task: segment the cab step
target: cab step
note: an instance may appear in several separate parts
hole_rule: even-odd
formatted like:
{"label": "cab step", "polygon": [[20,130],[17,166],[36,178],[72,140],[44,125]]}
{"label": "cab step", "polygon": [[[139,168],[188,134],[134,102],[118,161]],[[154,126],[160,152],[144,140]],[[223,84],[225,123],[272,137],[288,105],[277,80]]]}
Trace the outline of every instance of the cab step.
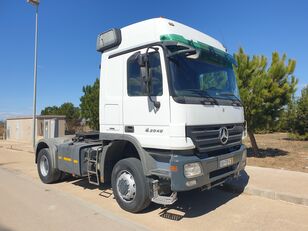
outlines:
{"label": "cab step", "polygon": [[152,183],[153,197],[152,197],[151,201],[158,204],[166,205],[170,205],[177,201],[177,192],[172,192],[170,196],[163,196],[159,195],[158,190],[159,189],[158,180],[153,180]]}
{"label": "cab step", "polygon": [[102,148],[103,147],[93,147],[87,154],[87,170],[88,180],[90,184],[93,184],[99,186],[100,183],[99,178],[98,165],[98,161],[99,153],[101,152]]}

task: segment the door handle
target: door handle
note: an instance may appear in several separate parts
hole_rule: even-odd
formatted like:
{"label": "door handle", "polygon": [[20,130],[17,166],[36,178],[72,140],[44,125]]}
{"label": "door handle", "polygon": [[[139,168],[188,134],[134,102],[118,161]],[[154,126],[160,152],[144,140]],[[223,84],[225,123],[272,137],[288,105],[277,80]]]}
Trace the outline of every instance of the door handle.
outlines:
{"label": "door handle", "polygon": [[130,133],[134,133],[134,126],[125,126],[125,132]]}

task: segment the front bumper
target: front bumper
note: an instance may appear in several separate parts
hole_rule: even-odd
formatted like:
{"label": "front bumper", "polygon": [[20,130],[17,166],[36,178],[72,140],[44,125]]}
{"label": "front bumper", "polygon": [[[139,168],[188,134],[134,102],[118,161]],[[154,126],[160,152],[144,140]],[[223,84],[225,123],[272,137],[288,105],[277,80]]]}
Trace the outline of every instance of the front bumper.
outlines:
{"label": "front bumper", "polygon": [[[171,157],[170,163],[172,166],[176,166],[177,171],[171,171],[171,190],[175,192],[192,190],[192,189],[204,187],[208,189],[224,182],[228,178],[237,175],[246,165],[246,147],[242,144],[239,150],[223,155],[201,159],[199,157],[195,156],[175,155]],[[186,178],[184,174],[184,165],[188,163],[193,163],[197,162],[201,163],[203,174],[199,176],[192,178]],[[233,161],[232,165],[225,167],[220,167],[220,161],[233,157]]]}

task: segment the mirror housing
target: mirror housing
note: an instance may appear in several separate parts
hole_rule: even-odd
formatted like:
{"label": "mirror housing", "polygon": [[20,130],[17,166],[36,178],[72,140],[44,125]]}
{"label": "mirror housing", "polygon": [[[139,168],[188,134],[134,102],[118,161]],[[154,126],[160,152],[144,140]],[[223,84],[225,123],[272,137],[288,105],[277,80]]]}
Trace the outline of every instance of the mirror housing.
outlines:
{"label": "mirror housing", "polygon": [[155,50],[157,49],[150,47],[148,47],[146,53],[144,54],[138,54],[137,59],[138,59],[138,63],[140,67],[141,73],[141,77],[144,82],[146,86],[146,93],[148,96],[151,102],[153,103],[155,108],[160,108],[160,102],[156,101],[153,101],[151,97],[151,80],[152,78],[150,72],[149,56],[148,51],[151,48]]}
{"label": "mirror housing", "polygon": [[146,92],[148,96],[150,96],[151,88],[150,84],[151,82],[151,75],[150,77],[148,54],[146,53],[144,54],[138,54],[137,60],[140,67],[141,73],[141,77],[144,82],[146,86]]}

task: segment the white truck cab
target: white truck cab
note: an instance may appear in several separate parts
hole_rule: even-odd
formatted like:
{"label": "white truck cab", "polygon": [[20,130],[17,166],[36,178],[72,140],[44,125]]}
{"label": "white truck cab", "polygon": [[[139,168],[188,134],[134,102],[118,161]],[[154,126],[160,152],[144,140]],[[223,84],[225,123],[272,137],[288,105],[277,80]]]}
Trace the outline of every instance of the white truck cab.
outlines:
{"label": "white truck cab", "polygon": [[246,149],[242,142],[245,132],[243,108],[240,99],[233,68],[236,63],[220,42],[203,33],[177,22],[162,18],[156,18],[137,23],[120,29],[112,29],[99,35],[97,39],[97,49],[101,54],[100,87],[100,132],[88,134],[78,134],[72,140],[58,139],[41,140],[37,145],[36,156],[38,171],[43,182],[48,183],[58,180],[63,171],[78,176],[88,176],[90,183],[98,184],[110,181],[116,199],[120,206],[127,211],[136,212],[143,210],[151,201],[162,204],[171,204],[177,200],[177,192],[200,188],[207,189],[223,183],[226,179],[237,175],[246,166]]}

